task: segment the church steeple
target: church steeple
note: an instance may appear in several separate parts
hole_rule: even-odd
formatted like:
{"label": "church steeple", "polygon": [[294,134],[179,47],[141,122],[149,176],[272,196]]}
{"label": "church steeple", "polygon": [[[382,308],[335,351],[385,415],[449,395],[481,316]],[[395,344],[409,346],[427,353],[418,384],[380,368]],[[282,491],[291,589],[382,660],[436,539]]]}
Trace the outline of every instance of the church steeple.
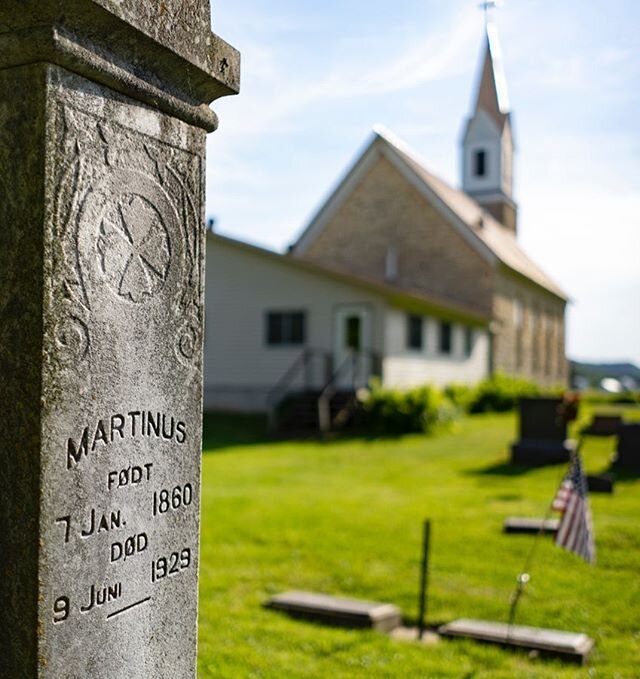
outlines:
{"label": "church steeple", "polygon": [[482,64],[472,116],[467,120],[462,147],[462,188],[508,229],[515,234],[517,230],[517,207],[513,199],[513,181],[512,174],[514,147],[507,87],[497,29],[493,22],[487,21]]}

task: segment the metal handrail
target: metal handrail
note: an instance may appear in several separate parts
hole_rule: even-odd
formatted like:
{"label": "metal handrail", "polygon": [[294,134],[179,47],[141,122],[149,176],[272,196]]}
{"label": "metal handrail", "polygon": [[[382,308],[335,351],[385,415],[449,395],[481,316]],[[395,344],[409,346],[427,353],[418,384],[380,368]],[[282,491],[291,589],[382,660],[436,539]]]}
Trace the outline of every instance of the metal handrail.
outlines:
{"label": "metal handrail", "polygon": [[269,426],[273,429],[277,425],[276,418],[277,407],[282,397],[288,392],[290,384],[299,376],[300,372],[305,371],[305,387],[309,388],[309,378],[306,372],[313,359],[318,356],[322,357],[325,361],[325,376],[328,372],[328,360],[331,354],[325,350],[305,348],[296,358],[292,364],[269,392],[267,396],[266,402],[269,409]]}
{"label": "metal handrail", "polygon": [[354,392],[356,391],[357,371],[361,360],[368,357],[372,359],[373,368],[372,373],[378,372],[375,369],[379,357],[377,353],[372,350],[350,350],[347,356],[333,374],[322,390],[318,399],[318,412],[319,428],[322,433],[327,433],[331,428],[331,419],[330,412],[331,400],[338,390],[338,380],[341,376],[346,366],[351,368],[351,376],[352,388]]}

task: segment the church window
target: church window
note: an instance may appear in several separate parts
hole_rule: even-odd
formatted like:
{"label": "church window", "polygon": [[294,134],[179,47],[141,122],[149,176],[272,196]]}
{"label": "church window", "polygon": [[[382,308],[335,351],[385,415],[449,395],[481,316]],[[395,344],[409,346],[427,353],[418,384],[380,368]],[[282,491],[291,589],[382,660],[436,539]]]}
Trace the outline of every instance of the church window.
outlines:
{"label": "church window", "polygon": [[465,356],[469,357],[472,355],[475,336],[474,329],[470,327],[466,327],[465,330],[464,340]]}
{"label": "church window", "polygon": [[519,300],[514,300],[513,309],[513,315],[515,330],[515,365],[516,369],[520,369],[523,367],[524,357],[524,310],[523,305]]}
{"label": "church window", "polygon": [[452,353],[452,326],[450,322],[446,322],[442,321],[440,325],[439,347],[440,353],[448,355]]}
{"label": "church window", "polygon": [[553,370],[552,365],[553,356],[554,336],[553,320],[550,313],[547,318],[546,336],[545,338],[546,342],[545,353],[545,372],[547,375],[551,375]]}
{"label": "church window", "polygon": [[268,312],[266,315],[266,334],[267,344],[272,346],[293,345],[301,345],[305,343],[306,315],[304,311],[296,311],[280,312]]}
{"label": "church window", "polygon": [[385,279],[390,282],[394,282],[398,276],[398,255],[397,251],[395,247],[391,247],[387,249],[385,260]]}
{"label": "church window", "polygon": [[479,177],[485,177],[487,173],[487,154],[486,150],[482,149],[474,152],[474,159],[473,166],[474,176]]}
{"label": "church window", "polygon": [[361,349],[361,321],[360,316],[354,315],[346,318],[346,348],[351,350],[358,351]]}
{"label": "church window", "polygon": [[541,323],[538,310],[536,309],[531,311],[530,322],[531,353],[532,369],[533,373],[537,373],[539,369],[540,341],[540,335]]}
{"label": "church window", "polygon": [[522,327],[523,319],[523,306],[521,302],[517,300],[514,300],[513,305],[513,321],[516,328]]}
{"label": "church window", "polygon": [[407,348],[415,350],[422,350],[423,346],[423,320],[421,316],[413,315],[409,315],[407,318]]}

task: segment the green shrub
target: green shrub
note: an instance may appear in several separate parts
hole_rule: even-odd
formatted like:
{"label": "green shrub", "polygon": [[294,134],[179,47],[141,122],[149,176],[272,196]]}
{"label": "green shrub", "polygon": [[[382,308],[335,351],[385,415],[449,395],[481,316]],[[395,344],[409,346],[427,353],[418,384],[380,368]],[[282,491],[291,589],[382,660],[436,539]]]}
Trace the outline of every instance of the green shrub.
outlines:
{"label": "green shrub", "polygon": [[477,394],[477,389],[475,386],[471,386],[464,384],[452,384],[444,387],[444,394],[461,413],[467,413],[469,412]]}
{"label": "green shrub", "polygon": [[477,385],[469,408],[469,413],[498,412],[505,412],[515,408],[520,397],[542,396],[542,391],[537,384],[524,378],[507,376],[502,373],[497,373],[491,377],[484,380]]}
{"label": "green shrub", "polygon": [[[452,384],[441,390],[431,385],[426,385],[406,390],[384,388],[375,380],[363,400],[360,422],[367,431],[378,434],[396,434],[416,432],[431,433],[466,413],[502,412],[513,410],[521,397],[542,396],[543,392],[537,384],[524,378],[507,376],[499,372],[474,386]],[[547,390],[543,394],[561,394],[562,390]]]}
{"label": "green shrub", "polygon": [[370,432],[380,434],[396,434],[421,432],[431,433],[456,419],[458,412],[452,402],[437,388],[427,385],[407,390],[382,388],[379,383],[374,382],[363,402],[361,423]]}
{"label": "green shrub", "polygon": [[633,404],[640,405],[640,391],[631,391],[615,394],[592,390],[591,390],[581,392],[581,399],[585,402],[596,404],[609,404],[613,405],[622,404]]}

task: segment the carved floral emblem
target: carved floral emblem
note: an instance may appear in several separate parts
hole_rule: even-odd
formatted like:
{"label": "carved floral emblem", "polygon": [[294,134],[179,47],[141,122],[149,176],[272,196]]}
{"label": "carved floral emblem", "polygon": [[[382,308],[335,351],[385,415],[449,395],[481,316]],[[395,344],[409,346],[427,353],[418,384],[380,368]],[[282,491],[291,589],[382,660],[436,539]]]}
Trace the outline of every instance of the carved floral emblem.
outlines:
{"label": "carved floral emblem", "polygon": [[120,296],[135,303],[139,303],[151,298],[162,289],[167,278],[171,257],[169,234],[157,209],[145,198],[139,195],[127,194],[106,209],[100,225],[97,246],[97,251],[101,269],[110,287]]}
{"label": "carved floral emblem", "polygon": [[200,211],[201,191],[199,180],[203,160],[199,156],[70,106],[60,105],[58,123],[60,145],[55,196],[55,254],[54,277],[57,294],[64,303],[63,313],[55,329],[56,348],[60,357],[70,365],[78,365],[92,354],[91,318],[95,303],[104,304],[104,288],[126,302],[141,305],[165,292],[176,359],[184,366],[196,366],[202,345],[202,240]]}

